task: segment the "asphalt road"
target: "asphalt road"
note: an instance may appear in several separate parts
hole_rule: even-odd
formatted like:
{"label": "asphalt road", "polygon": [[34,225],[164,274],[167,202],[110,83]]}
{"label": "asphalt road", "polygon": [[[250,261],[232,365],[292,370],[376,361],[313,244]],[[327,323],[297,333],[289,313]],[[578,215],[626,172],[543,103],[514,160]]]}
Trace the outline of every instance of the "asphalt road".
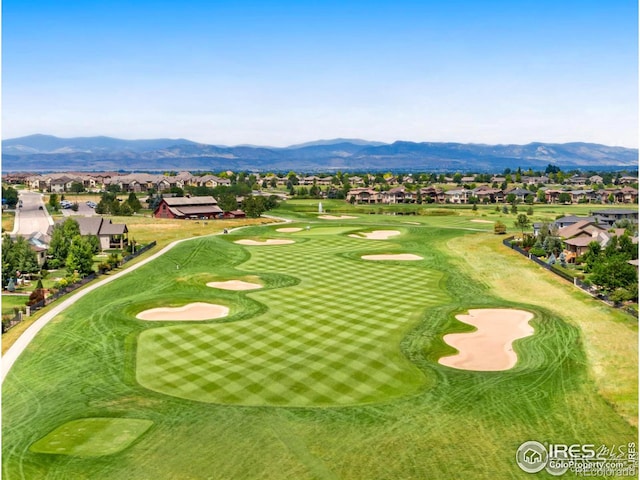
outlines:
{"label": "asphalt road", "polygon": [[45,234],[52,223],[52,220],[47,211],[42,199],[42,194],[34,192],[21,191],[19,195],[19,205],[16,209],[16,218],[12,235],[19,235],[27,238],[38,232]]}

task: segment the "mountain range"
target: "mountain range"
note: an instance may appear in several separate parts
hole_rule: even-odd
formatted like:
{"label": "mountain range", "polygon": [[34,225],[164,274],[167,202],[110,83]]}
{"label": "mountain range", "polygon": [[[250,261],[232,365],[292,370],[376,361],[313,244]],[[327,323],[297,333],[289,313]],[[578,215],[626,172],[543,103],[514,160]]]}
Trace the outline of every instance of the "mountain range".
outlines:
{"label": "mountain range", "polygon": [[203,144],[184,139],[126,140],[102,136],[96,137],[63,138],[38,134],[2,141],[2,168],[3,172],[31,171],[35,172],[56,171],[160,171],[167,170],[216,171],[227,170],[316,172],[321,171],[379,171],[458,171],[495,172],[518,167],[539,170],[550,164],[566,169],[609,169],[638,167],[638,149],[577,142],[560,144],[535,142],[524,145],[494,145],[466,143],[397,141],[390,144],[356,139],[320,140],[287,147],[235,146],[223,146]]}

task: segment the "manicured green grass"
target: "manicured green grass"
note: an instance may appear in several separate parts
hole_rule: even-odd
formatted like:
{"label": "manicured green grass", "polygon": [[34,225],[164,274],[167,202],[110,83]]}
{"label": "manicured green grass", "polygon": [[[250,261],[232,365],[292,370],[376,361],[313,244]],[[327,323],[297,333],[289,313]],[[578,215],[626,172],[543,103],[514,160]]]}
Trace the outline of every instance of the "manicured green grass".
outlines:
{"label": "manicured green grass", "polygon": [[31,446],[31,452],[50,454],[69,455],[84,457],[94,457],[114,454],[126,448],[151,427],[153,422],[146,420],[141,420],[125,418],[86,418],[66,423],[57,428]]}
{"label": "manicured green grass", "polygon": [[1,301],[2,303],[2,315],[13,315],[15,307],[23,308],[26,304],[29,298],[27,295],[2,295]]}
{"label": "manicured green grass", "polygon": [[[490,212],[455,210],[456,215],[359,215],[355,220],[319,220],[316,212],[284,211],[280,212],[300,221],[286,226],[312,227],[297,233],[277,233],[277,227],[254,226],[230,235],[196,239],[173,249],[162,258],[84,297],[47,326],[18,360],[3,385],[3,478],[314,479],[526,478],[513,459],[518,446],[525,441],[622,445],[637,439],[631,404],[637,416],[637,373],[628,369],[637,359],[637,322],[574,291],[501,246],[491,224],[470,221],[493,218]],[[455,319],[457,313],[484,307],[520,308],[534,312],[534,335],[514,343],[519,360],[514,369],[502,372],[472,372],[445,367],[436,361],[453,350],[442,341],[442,334],[469,329]],[[154,426],[126,449],[100,459],[35,453],[29,449],[35,442],[69,421],[99,417],[152,420]],[[229,305],[230,316],[211,322],[146,322],[135,319],[136,313],[151,307],[181,305],[197,301]],[[206,287],[207,281],[259,278],[262,290],[236,292]],[[364,262],[359,256],[369,253],[416,253],[425,259],[417,262]],[[245,247],[232,243],[239,238],[292,238],[293,245]],[[403,234],[385,241],[350,238],[347,234],[380,229],[400,230]]]}

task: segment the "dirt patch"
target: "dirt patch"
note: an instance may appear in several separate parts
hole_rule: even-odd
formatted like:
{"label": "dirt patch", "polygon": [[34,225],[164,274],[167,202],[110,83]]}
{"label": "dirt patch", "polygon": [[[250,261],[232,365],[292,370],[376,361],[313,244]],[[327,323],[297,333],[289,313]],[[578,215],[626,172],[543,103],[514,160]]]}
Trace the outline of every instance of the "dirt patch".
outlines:
{"label": "dirt patch", "polygon": [[393,236],[400,235],[401,232],[396,230],[377,230],[370,232],[365,232],[354,234],[349,235],[350,237],[357,238],[364,238],[372,240],[386,240]]}
{"label": "dirt patch", "polygon": [[206,284],[209,287],[222,289],[227,290],[232,290],[236,291],[243,290],[249,290],[262,288],[262,285],[238,280],[228,280],[230,281],[218,282],[210,282]]}
{"label": "dirt patch", "polygon": [[294,227],[285,227],[287,228],[282,228],[276,229],[277,232],[286,233],[291,233],[298,232],[303,230],[302,228]]}
{"label": "dirt patch", "polygon": [[535,331],[528,323],[534,316],[531,312],[509,309],[471,309],[468,314],[455,316],[460,321],[478,328],[475,332],[447,334],[443,338],[445,342],[458,350],[457,354],[440,358],[438,363],[455,368],[476,371],[501,371],[513,368],[518,360],[512,346],[513,341],[532,335]]}
{"label": "dirt patch", "polygon": [[225,306],[200,302],[195,302],[179,307],[165,307],[150,309],[139,313],[136,317],[141,320],[154,321],[201,321],[219,318],[227,316],[229,312],[229,308]]}
{"label": "dirt patch", "polygon": [[239,240],[234,242],[234,243],[242,245],[262,246],[265,245],[278,245],[289,244],[296,243],[292,240],[282,239],[268,239],[263,241],[259,241],[247,239],[242,239],[244,240]]}
{"label": "dirt patch", "polygon": [[321,219],[335,220],[344,219],[354,219],[358,217],[346,215],[337,216],[331,215],[321,215],[317,217]]}
{"label": "dirt patch", "polygon": [[365,255],[360,258],[367,260],[380,261],[391,260],[410,261],[423,260],[423,257],[417,255],[411,254],[383,254],[379,255]]}

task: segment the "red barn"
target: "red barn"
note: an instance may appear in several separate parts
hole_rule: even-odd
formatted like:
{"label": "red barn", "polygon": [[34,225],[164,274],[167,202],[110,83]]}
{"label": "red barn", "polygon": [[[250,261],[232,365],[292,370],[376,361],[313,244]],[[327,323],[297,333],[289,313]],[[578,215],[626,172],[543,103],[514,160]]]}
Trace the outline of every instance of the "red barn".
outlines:
{"label": "red barn", "polygon": [[163,198],[154,212],[154,218],[202,219],[210,219],[221,218],[224,213],[213,196],[200,196],[198,197],[175,197]]}

